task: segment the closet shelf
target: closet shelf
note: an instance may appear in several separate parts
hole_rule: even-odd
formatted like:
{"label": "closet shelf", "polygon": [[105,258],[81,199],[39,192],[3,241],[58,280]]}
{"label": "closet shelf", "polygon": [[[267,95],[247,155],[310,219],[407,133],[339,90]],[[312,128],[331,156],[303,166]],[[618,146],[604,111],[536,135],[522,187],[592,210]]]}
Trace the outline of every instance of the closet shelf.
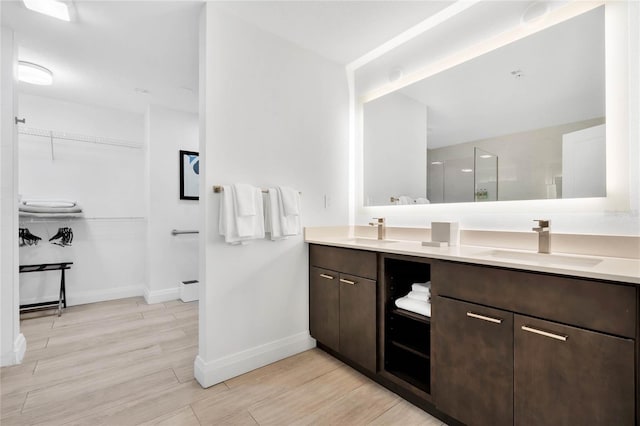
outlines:
{"label": "closet shelf", "polygon": [[146,217],[76,217],[46,217],[24,216],[21,215],[19,218],[20,223],[30,222],[47,223],[53,223],[71,221],[97,221],[95,222],[104,221],[136,222],[145,221]]}

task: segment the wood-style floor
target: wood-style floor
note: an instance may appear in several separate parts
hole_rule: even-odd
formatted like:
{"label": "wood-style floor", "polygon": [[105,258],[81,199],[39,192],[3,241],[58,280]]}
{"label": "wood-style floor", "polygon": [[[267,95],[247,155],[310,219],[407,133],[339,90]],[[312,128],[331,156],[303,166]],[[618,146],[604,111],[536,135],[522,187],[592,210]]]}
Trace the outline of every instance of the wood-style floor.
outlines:
{"label": "wood-style floor", "polygon": [[61,317],[41,313],[22,318],[21,327],[29,345],[22,365],[0,368],[0,422],[1,426],[20,425],[133,425],[144,424],[167,425],[284,425],[292,424],[363,425],[418,425],[441,426],[441,422],[321,351],[314,349],[253,371],[207,389],[202,389],[193,377],[193,363],[197,350],[197,303],[168,302],[163,304],[147,305],[142,298],[131,298],[68,308]]}

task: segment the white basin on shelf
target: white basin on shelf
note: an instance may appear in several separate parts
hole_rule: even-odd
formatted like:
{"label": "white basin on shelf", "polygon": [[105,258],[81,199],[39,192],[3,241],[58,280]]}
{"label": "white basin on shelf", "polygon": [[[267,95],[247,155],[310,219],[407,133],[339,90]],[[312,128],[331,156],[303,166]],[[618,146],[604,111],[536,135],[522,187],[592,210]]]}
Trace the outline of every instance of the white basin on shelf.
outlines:
{"label": "white basin on shelf", "polygon": [[589,257],[581,257],[566,255],[550,254],[504,250],[492,250],[481,254],[495,258],[509,260],[517,260],[529,262],[534,262],[540,264],[549,264],[559,266],[573,266],[592,267],[597,265],[603,261],[600,259]]}

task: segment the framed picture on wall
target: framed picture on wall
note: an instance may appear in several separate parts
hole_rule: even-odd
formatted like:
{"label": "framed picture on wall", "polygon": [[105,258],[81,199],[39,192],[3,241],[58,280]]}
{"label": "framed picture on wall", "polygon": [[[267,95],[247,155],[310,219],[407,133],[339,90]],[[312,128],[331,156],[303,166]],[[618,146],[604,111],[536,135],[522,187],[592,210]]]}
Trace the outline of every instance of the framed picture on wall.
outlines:
{"label": "framed picture on wall", "polygon": [[199,153],[191,151],[179,150],[180,178],[180,199],[189,200],[199,200]]}

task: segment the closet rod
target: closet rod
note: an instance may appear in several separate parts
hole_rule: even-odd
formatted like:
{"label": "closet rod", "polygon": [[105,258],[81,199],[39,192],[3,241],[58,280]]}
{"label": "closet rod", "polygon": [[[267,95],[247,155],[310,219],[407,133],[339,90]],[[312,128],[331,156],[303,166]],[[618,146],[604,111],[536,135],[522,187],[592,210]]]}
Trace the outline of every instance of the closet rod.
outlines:
{"label": "closet rod", "polygon": [[[215,193],[219,193],[223,192],[223,186],[219,185],[214,185],[213,188],[213,192]],[[268,193],[268,189],[266,188],[261,188],[261,191],[264,193]],[[302,194],[302,192],[298,192],[301,194]]]}
{"label": "closet rod", "polygon": [[73,141],[82,142],[121,147],[126,148],[139,149],[144,148],[142,144],[130,141],[115,139],[116,138],[97,137],[71,133],[49,130],[40,129],[31,127],[22,126],[18,126],[18,134],[42,137],[53,139]]}

